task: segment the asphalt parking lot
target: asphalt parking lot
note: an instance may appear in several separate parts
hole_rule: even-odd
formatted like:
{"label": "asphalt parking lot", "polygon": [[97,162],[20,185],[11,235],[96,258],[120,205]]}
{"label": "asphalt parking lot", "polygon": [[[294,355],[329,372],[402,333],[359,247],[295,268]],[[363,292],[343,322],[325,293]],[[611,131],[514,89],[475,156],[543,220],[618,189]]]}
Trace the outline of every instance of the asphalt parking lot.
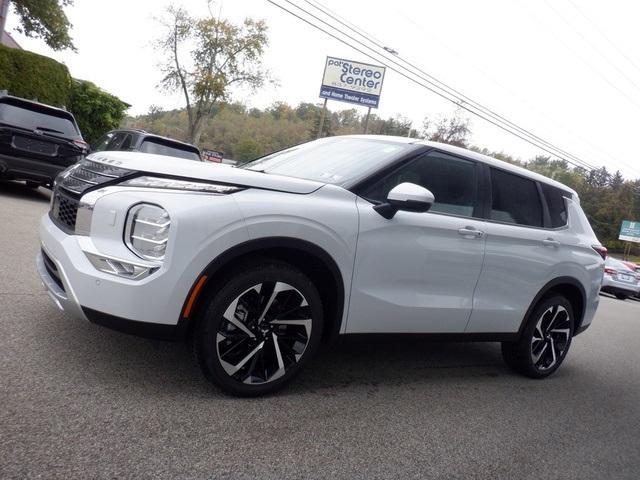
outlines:
{"label": "asphalt parking lot", "polygon": [[511,374],[501,361],[498,344],[440,344],[417,340],[406,342],[382,338],[350,340],[322,352],[313,364],[288,388],[275,396],[249,400],[226,397],[204,380],[184,345],[134,338],[63,316],[42,290],[33,264],[38,247],[37,222],[48,207],[48,191],[32,191],[16,183],[0,184],[0,478],[365,478],[640,479],[640,302],[603,297],[594,326],[576,338],[565,364],[553,377],[539,382]]}

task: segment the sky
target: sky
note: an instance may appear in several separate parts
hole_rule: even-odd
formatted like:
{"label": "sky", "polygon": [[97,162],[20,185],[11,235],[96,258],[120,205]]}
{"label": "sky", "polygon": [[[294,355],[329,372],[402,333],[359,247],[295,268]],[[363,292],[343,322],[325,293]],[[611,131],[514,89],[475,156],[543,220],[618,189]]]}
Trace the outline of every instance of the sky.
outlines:
{"label": "sky", "polygon": [[[640,3],[629,0],[596,1],[592,0],[446,0],[312,0],[329,8],[421,69],[495,112],[592,165],[620,171],[628,178],[640,178],[640,159],[636,150],[640,115],[640,30],[636,25],[640,14]],[[10,14],[6,27],[23,48],[55,58],[68,66],[73,77],[89,80],[133,105],[128,113],[133,115],[146,113],[152,104],[166,109],[183,107],[182,97],[159,90],[161,56],[153,49],[153,41],[161,32],[157,21],[167,4],[182,5],[194,15],[206,15],[206,0],[170,1],[160,0],[112,1],[77,0],[66,11],[73,25],[72,36],[79,52],[53,52],[39,39],[28,39],[12,30],[17,24],[16,16]],[[236,91],[233,98],[263,108],[278,100],[294,105],[300,102],[320,102],[318,95],[326,55],[373,63],[369,58],[306,24],[264,0],[217,0],[216,5],[227,19],[238,23],[247,16],[267,21],[270,42],[263,62],[277,82],[256,92]],[[411,119],[419,131],[424,117],[451,116],[458,107],[387,69],[377,114],[384,117],[400,114]],[[524,160],[545,152],[470,114],[473,144],[514,155]],[[349,104],[329,101],[329,109],[352,108]],[[309,1],[290,1],[313,12]],[[285,0],[275,0],[289,9],[295,9]]]}

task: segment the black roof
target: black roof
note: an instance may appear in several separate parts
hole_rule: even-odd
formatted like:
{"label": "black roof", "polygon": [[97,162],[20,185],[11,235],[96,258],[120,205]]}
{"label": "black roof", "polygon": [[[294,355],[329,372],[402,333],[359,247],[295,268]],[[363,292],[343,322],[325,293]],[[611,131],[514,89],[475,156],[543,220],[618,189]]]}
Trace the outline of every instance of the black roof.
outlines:
{"label": "black roof", "polygon": [[0,95],[0,103],[6,103],[16,105],[23,105],[43,111],[49,111],[47,112],[59,116],[63,116],[75,120],[72,113],[62,108],[55,107],[50,105],[35,101],[36,100],[30,100],[19,97],[8,95]]}
{"label": "black roof", "polygon": [[144,137],[151,137],[159,139],[163,141],[168,142],[186,147],[193,149],[199,153],[201,152],[195,145],[185,142],[168,137],[163,136],[146,131],[142,129],[129,127],[125,127],[121,128],[115,129],[107,133],[125,132],[136,133],[146,136]]}

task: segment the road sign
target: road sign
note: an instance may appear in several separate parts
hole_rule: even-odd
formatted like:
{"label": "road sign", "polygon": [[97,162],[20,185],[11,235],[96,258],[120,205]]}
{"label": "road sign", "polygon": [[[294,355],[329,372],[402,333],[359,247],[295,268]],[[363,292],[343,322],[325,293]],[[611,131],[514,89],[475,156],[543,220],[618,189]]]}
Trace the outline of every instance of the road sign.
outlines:
{"label": "road sign", "polygon": [[619,236],[619,240],[629,241],[631,242],[640,243],[640,222],[636,222],[627,220],[624,220],[622,223]]}
{"label": "road sign", "polygon": [[327,57],[320,93],[320,97],[364,106],[374,109],[378,107],[385,71],[384,67],[332,57]]}

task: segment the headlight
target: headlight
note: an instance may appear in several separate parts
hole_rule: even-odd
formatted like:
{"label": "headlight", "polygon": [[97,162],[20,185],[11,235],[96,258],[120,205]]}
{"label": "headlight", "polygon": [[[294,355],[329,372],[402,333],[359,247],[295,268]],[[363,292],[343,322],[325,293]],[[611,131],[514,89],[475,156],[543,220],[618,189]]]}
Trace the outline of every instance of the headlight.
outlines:
{"label": "headlight", "polygon": [[167,178],[146,176],[142,176],[122,182],[120,185],[125,186],[168,189],[211,193],[218,194],[226,194],[235,192],[241,190],[241,187],[211,183],[182,180]]}
{"label": "headlight", "polygon": [[151,204],[142,203],[134,206],[128,212],[125,230],[125,241],[127,245],[134,253],[142,258],[150,260],[162,260],[165,255],[171,221],[168,212],[159,206]]}

